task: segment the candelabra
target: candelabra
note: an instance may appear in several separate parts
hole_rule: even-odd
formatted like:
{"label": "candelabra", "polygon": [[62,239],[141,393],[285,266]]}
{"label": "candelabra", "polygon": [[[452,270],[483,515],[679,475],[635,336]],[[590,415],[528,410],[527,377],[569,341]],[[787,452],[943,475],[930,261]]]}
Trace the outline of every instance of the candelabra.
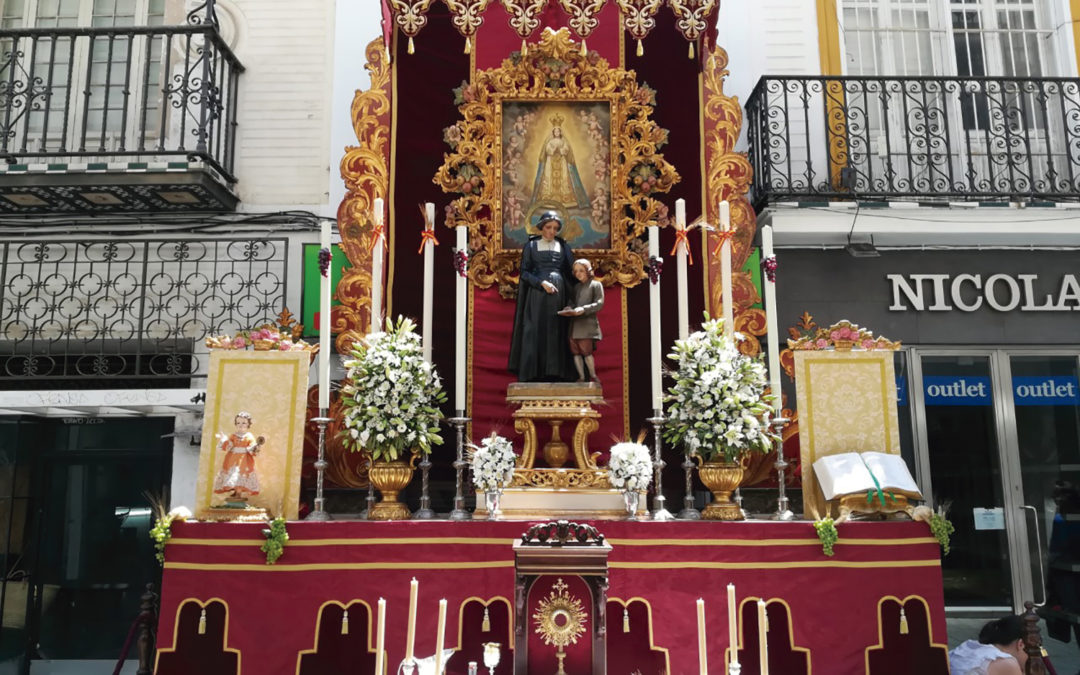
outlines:
{"label": "candelabra", "polygon": [[324,509],[324,484],[325,470],[329,464],[325,461],[325,438],[327,426],[331,420],[328,416],[328,409],[321,408],[318,417],[312,419],[318,426],[317,460],[314,464],[316,471],[316,493],[314,501],[314,508],[304,520],[319,521],[327,521],[332,518]]}
{"label": "candelabra", "polygon": [[782,429],[790,420],[778,417],[772,419],[771,423],[778,438],[776,444],[777,458],[775,464],[777,471],[779,491],[777,509],[773,519],[783,521],[794,520],[794,514],[789,508],[789,502],[786,492],[785,470],[788,465],[784,457],[783,441],[780,435]]}
{"label": "candelabra", "polygon": [[368,486],[366,500],[366,507],[362,517],[365,519],[370,519],[375,502],[375,497],[374,488],[370,474],[370,470],[373,465],[373,460],[370,454],[368,456],[368,467],[369,471],[368,476]]}
{"label": "candelabra", "polygon": [[700,520],[702,517],[701,512],[694,507],[694,500],[692,487],[692,471],[694,467],[694,462],[689,452],[684,454],[684,460],[681,465],[684,470],[685,478],[685,487],[684,506],[682,510],[677,514],[677,518],[681,520]]}
{"label": "candelabra", "polygon": [[655,492],[653,502],[652,520],[657,521],[669,521],[675,518],[666,508],[666,499],[663,494],[662,483],[662,471],[666,465],[662,458],[662,439],[661,432],[665,420],[661,410],[654,410],[654,416],[646,420],[654,427],[654,482]]}
{"label": "candelabra", "polygon": [[457,440],[456,457],[453,466],[455,470],[456,478],[454,505],[450,515],[450,519],[459,521],[472,519],[472,515],[464,508],[465,501],[463,491],[463,473],[468,464],[464,458],[464,451],[465,441],[464,437],[466,424],[472,420],[465,416],[465,411],[459,409],[457,416],[447,420],[455,427]]}
{"label": "candelabra", "polygon": [[399,664],[398,671],[399,675],[413,675],[416,673],[418,664],[415,660],[410,660],[408,661],[404,660]]}
{"label": "candelabra", "polygon": [[430,453],[425,453],[419,465],[421,472],[421,480],[422,490],[420,500],[420,508],[413,514],[413,518],[419,520],[435,519],[435,514],[430,506],[429,483],[429,472],[432,464],[430,460]]}

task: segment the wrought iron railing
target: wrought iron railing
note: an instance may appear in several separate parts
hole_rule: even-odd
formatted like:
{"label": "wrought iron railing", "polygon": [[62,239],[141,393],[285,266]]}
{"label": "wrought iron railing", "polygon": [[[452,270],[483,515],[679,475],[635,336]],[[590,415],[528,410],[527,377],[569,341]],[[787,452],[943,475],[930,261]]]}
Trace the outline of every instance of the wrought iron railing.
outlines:
{"label": "wrought iron railing", "polygon": [[758,207],[773,201],[805,199],[900,199],[1003,200],[1032,199],[1080,201],[1080,80],[1067,78],[859,77],[797,77],[767,76],[759,80],[746,105],[750,161],[754,167],[753,198]]}
{"label": "wrought iron railing", "polygon": [[288,239],[173,239],[126,241],[0,241],[0,379],[73,379],[88,378],[130,380],[157,378],[179,380],[205,373],[202,343],[207,336],[241,330],[272,322],[286,303]]}
{"label": "wrought iron railing", "polygon": [[57,162],[86,157],[89,161],[165,161],[177,157],[203,160],[233,183],[238,79],[244,68],[219,35],[215,23],[205,22],[174,26],[103,28],[38,28],[0,31],[0,157],[11,163],[38,161]]}

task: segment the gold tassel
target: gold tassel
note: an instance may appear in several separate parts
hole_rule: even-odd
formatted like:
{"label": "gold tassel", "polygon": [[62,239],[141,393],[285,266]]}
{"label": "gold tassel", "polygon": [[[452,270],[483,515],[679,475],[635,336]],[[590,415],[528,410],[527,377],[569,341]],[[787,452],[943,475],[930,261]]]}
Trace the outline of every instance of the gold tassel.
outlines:
{"label": "gold tassel", "polygon": [[201,612],[198,624],[198,634],[202,635],[206,633],[206,625],[207,621],[206,610],[204,607]]}
{"label": "gold tassel", "polygon": [[901,607],[900,614],[900,619],[899,630],[900,634],[905,635],[909,634],[909,627],[908,622],[905,611],[903,607]]}
{"label": "gold tassel", "polygon": [[642,57],[644,52],[642,43],[641,39],[637,40],[636,57]]}
{"label": "gold tassel", "polygon": [[349,635],[349,618],[348,611],[346,608],[343,613],[342,621],[341,626],[341,635]]}
{"label": "gold tassel", "polygon": [[414,40],[411,35],[408,42],[407,53],[411,55],[415,53],[415,49]]}
{"label": "gold tassel", "polygon": [[583,37],[580,47],[580,55],[583,57],[587,56],[587,48],[585,39]]}
{"label": "gold tassel", "polygon": [[528,51],[526,41],[524,37],[522,40],[521,51],[521,53],[522,57],[528,56],[527,55]]}
{"label": "gold tassel", "polygon": [[624,607],[623,618],[623,633],[630,633],[630,620],[628,612],[628,609]]}
{"label": "gold tassel", "polygon": [[482,626],[481,628],[482,632],[490,632],[491,628],[488,607],[485,607],[482,622]]}
{"label": "gold tassel", "polygon": [[694,58],[695,54],[695,43],[690,41],[688,53],[688,58]]}
{"label": "gold tassel", "polygon": [[466,36],[464,51],[465,54],[471,54],[472,49],[470,37]]}

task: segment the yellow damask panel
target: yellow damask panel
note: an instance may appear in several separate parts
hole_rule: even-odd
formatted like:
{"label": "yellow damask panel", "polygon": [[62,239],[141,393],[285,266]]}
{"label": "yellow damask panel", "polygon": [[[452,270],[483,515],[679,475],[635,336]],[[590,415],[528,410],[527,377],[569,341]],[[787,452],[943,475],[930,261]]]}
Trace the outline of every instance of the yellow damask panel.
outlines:
{"label": "yellow damask panel", "polygon": [[[214,517],[214,508],[233,504],[231,511],[238,512],[247,507],[266,510],[267,514],[293,520],[298,517],[299,488],[310,355],[304,352],[214,350],[211,355],[196,494],[196,514],[200,517]],[[240,412],[249,414],[245,425]]]}
{"label": "yellow damask panel", "polygon": [[817,518],[825,514],[825,501],[813,471],[813,462],[822,457],[841,453],[874,451],[900,455],[896,390],[892,351],[795,351],[796,390],[800,424],[799,435],[805,512]]}

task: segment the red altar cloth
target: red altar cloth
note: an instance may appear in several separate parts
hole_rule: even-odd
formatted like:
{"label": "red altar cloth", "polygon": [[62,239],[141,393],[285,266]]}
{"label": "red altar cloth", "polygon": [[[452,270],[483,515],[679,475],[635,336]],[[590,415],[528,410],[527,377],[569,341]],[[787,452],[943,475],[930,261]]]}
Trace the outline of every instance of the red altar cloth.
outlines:
{"label": "red altar cloth", "polygon": [[[822,675],[947,672],[943,656],[946,639],[938,545],[923,522],[843,523],[835,557],[825,557],[810,522],[670,523],[603,521],[594,523],[612,544],[608,614],[609,673],[652,675],[665,667],[672,675],[698,673],[695,600],[706,599],[709,673],[722,673],[728,639],[726,584],[735,583],[738,601],[760,597],[783,600],[769,604],[771,672],[786,675],[808,671]],[[404,655],[410,578],[417,577],[420,585],[416,646],[417,656],[434,653],[438,598],[448,599],[446,647],[473,642],[462,658],[450,659],[447,673],[462,673],[480,641],[508,641],[515,585],[512,543],[530,524],[525,522],[292,522],[283,556],[275,565],[265,565],[260,524],[175,522],[166,552],[158,641],[158,673],[185,672],[176,641],[194,643],[215,633],[219,653],[224,632],[224,667],[213,671],[209,654],[201,661],[197,672],[301,673],[301,651],[329,653],[328,635],[360,641],[350,657],[357,673],[373,673],[373,654],[363,654],[362,645],[374,648],[374,628],[369,632],[362,600],[374,612],[379,596],[387,599],[387,647],[390,674]],[[757,674],[756,620],[748,604],[743,612],[743,675]],[[643,598],[651,614],[651,626],[640,601],[629,606],[634,635],[652,638],[631,640],[624,633],[622,603]],[[481,605],[466,606],[470,597],[491,605],[491,631],[479,633]],[[205,606],[205,636],[195,632],[200,606]],[[499,673],[511,673],[512,655],[504,651]],[[349,609],[351,632],[338,629],[345,606]],[[323,605],[323,628],[316,646],[317,625]],[[646,668],[641,654],[657,656]],[[780,667],[788,656],[800,665]]]}

